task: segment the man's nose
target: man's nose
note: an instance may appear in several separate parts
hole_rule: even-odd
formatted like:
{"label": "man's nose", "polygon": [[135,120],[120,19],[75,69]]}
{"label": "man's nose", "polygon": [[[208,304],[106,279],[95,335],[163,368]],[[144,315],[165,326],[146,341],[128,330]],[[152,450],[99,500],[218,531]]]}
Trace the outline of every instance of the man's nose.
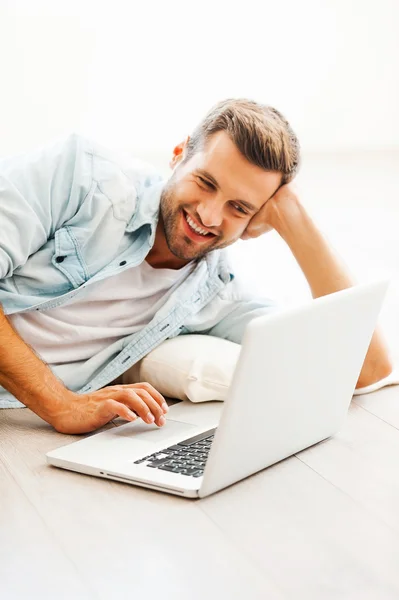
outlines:
{"label": "man's nose", "polygon": [[204,226],[208,228],[217,227],[221,226],[223,219],[223,210],[222,206],[218,203],[213,202],[208,199],[208,200],[198,205],[197,210],[199,216]]}

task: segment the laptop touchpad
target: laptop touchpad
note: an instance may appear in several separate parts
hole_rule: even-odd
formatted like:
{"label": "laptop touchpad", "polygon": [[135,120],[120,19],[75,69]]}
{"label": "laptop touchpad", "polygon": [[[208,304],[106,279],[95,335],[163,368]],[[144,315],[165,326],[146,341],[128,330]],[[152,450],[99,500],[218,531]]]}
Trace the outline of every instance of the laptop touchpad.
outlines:
{"label": "laptop touchpad", "polygon": [[139,421],[120,427],[113,431],[113,435],[128,437],[132,439],[132,441],[137,440],[141,444],[148,441],[148,443],[152,445],[158,442],[165,441],[173,437],[181,435],[181,441],[192,436],[196,430],[201,430],[202,428],[192,424],[180,421],[175,421],[171,419],[167,419],[165,425],[161,428],[154,425],[145,424],[143,421]]}

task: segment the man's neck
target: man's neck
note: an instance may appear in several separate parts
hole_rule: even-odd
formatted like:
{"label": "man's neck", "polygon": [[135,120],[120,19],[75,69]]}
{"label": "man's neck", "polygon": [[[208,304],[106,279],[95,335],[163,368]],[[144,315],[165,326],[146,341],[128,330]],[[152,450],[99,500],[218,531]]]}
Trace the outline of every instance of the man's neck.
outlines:
{"label": "man's neck", "polygon": [[188,264],[189,261],[184,261],[180,260],[175,257],[171,259],[167,259],[163,253],[163,255],[159,255],[151,249],[145,259],[148,264],[154,268],[164,268],[177,270]]}

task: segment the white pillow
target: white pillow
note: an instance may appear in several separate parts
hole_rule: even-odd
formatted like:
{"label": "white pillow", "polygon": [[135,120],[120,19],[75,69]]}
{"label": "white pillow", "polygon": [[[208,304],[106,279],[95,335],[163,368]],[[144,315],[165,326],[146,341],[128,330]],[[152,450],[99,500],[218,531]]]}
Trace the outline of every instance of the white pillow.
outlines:
{"label": "white pillow", "polygon": [[[127,384],[147,381],[163,395],[172,398],[201,402],[215,400],[225,401],[242,345],[224,339],[206,335],[188,334],[179,336],[165,341],[129,369],[118,379],[118,383]],[[366,394],[377,390],[387,385],[399,384],[399,369],[394,369],[389,376],[372,385],[355,390],[354,395]]]}
{"label": "white pillow", "polygon": [[206,335],[188,334],[166,340],[122,375],[122,384],[135,383],[146,381],[158,390],[163,396],[196,402],[201,402],[215,400],[225,400],[239,355],[242,345],[224,339]]}

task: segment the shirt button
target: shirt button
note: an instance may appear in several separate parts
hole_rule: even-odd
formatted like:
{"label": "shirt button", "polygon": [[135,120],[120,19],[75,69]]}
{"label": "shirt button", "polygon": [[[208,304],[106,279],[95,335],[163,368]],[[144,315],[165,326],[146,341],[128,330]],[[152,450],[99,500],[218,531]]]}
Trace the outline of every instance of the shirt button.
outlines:
{"label": "shirt button", "polygon": [[57,257],[56,258],[56,262],[58,263],[62,263],[66,257],[64,256],[59,256]]}
{"label": "shirt button", "polygon": [[119,266],[124,266],[126,263],[126,261],[123,261],[119,263]]}

